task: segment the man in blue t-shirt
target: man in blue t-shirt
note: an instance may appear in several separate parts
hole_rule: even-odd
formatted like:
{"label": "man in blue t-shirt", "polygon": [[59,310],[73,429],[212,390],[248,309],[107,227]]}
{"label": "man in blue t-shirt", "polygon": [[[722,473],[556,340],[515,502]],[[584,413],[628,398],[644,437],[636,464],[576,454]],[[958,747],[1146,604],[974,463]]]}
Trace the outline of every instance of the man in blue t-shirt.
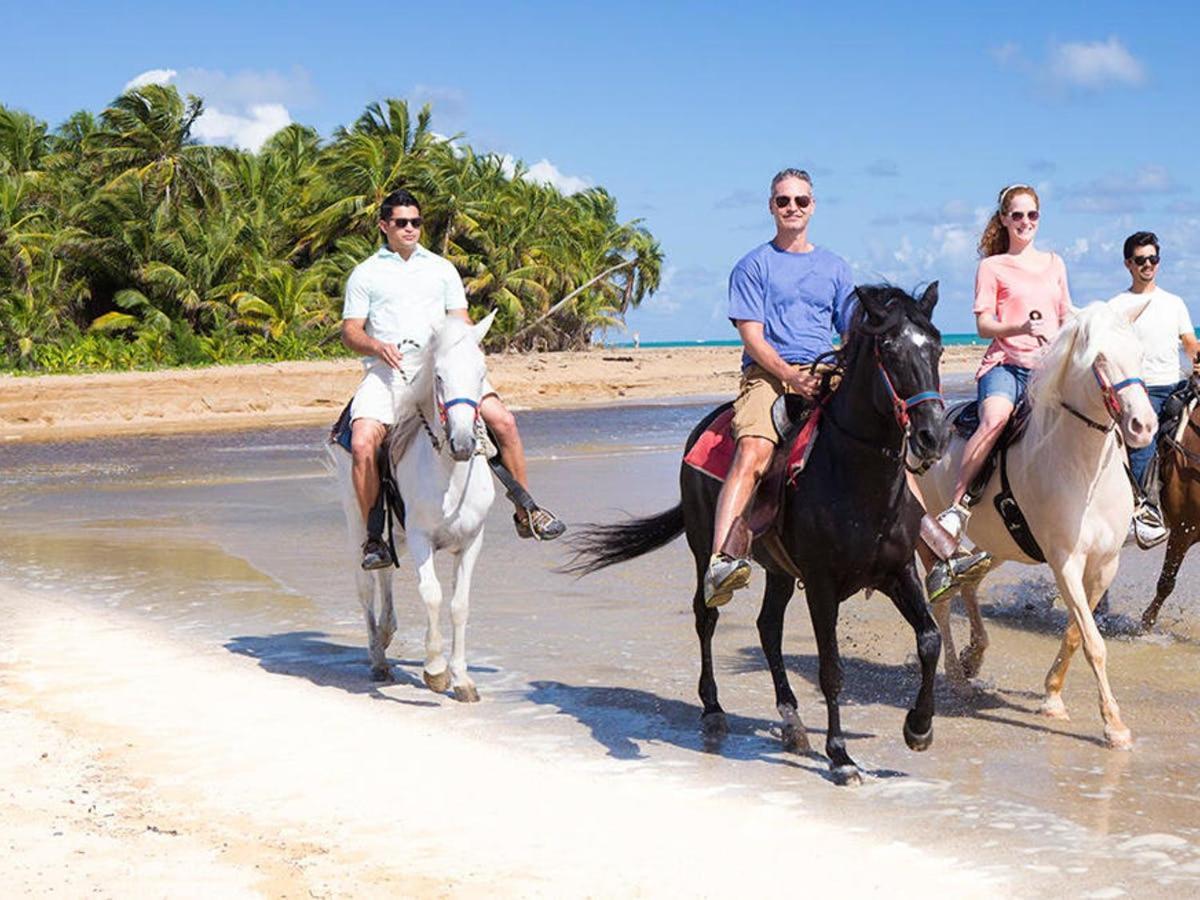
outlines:
{"label": "man in blue t-shirt", "polygon": [[741,384],[734,408],[732,431],[736,446],[734,459],[717,501],[712,552],[704,587],[707,606],[723,605],[750,580],[749,561],[722,552],[733,523],[745,509],[769,463],[778,438],[771,416],[771,406],[780,395],[792,392],[812,401],[816,396],[822,376],[811,372],[811,363],[832,349],[834,335],[844,333],[849,325],[854,285],[849,265],[841,257],[808,241],[808,227],[815,208],[811,177],[803,170],[788,168],[772,178],[769,207],[777,231],[773,239],[751,250],[734,266],[729,283],[729,315],[744,344]]}

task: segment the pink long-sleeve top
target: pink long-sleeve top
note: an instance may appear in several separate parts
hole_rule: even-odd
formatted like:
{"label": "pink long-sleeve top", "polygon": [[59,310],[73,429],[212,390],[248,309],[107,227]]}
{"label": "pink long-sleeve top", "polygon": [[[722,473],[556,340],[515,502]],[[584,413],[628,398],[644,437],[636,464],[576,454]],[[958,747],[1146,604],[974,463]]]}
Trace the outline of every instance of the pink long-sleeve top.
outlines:
{"label": "pink long-sleeve top", "polygon": [[[1052,340],[1071,308],[1065,264],[1057,254],[1052,254],[1049,263],[1040,270],[1029,271],[1019,266],[1009,254],[998,254],[982,259],[977,270],[974,313],[991,312],[1003,325],[1022,323],[1030,318],[1030,313],[1037,310],[1049,325],[1048,340]],[[994,339],[985,354],[976,375],[977,380],[996,365],[1009,364],[1031,369],[1040,358],[1045,347],[1033,335],[1019,334]]]}

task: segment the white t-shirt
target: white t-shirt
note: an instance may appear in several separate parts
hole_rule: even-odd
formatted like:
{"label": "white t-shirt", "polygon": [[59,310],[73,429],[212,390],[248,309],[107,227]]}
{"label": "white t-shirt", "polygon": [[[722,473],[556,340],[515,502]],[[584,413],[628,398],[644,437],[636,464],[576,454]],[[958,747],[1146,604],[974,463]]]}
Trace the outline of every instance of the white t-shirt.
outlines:
{"label": "white t-shirt", "polygon": [[1192,322],[1184,301],[1178,296],[1157,287],[1149,293],[1137,294],[1127,291],[1114,296],[1108,303],[1118,312],[1128,315],[1146,306],[1132,326],[1144,349],[1143,377],[1148,385],[1160,385],[1175,384],[1181,377],[1180,335],[1194,335]]}
{"label": "white t-shirt", "polygon": [[[423,347],[435,327],[448,311],[468,308],[462,280],[453,264],[418,244],[408,261],[385,246],[354,268],[347,282],[342,319],[366,319],[366,332],[377,340],[397,344],[407,340]],[[375,358],[369,357],[363,361],[369,365]]]}

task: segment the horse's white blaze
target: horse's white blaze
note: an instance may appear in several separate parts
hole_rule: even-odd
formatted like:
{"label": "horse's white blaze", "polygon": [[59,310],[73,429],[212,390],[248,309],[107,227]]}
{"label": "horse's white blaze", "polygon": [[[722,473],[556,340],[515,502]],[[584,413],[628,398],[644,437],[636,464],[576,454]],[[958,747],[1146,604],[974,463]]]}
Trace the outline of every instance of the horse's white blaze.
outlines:
{"label": "horse's white blaze", "polygon": [[[1061,689],[1072,653],[1080,644],[1096,678],[1106,737],[1114,747],[1127,747],[1132,743],[1107,678],[1105,645],[1090,613],[1116,575],[1120,552],[1133,511],[1133,497],[1125,470],[1125,454],[1114,431],[1102,432],[1089,427],[1061,406],[1065,402],[1099,424],[1111,421],[1091,363],[1103,352],[1108,377],[1117,381],[1140,375],[1141,350],[1126,321],[1098,303],[1076,314],[1056,339],[1029,385],[1033,412],[1024,438],[1008,453],[1008,472],[1012,490],[1055,575],[1061,597],[1071,617],[1058,654],[1045,680],[1045,709],[1062,710]],[[967,533],[972,541],[999,559],[1031,562],[1012,540],[992,502],[1000,481],[996,475],[970,517]],[[947,507],[965,444],[955,436],[946,455],[920,479],[930,509]],[[1134,384],[1120,392],[1121,416],[1153,416],[1144,391]],[[972,644],[981,648],[987,644],[974,590],[962,592],[972,620]]]}
{"label": "horse's white blaze", "polygon": [[[496,494],[487,462],[475,453],[476,408],[464,402],[448,408],[444,428],[439,415],[439,402],[464,397],[478,405],[486,369],[477,341],[490,325],[491,317],[473,327],[456,319],[446,319],[414,361],[405,357],[406,388],[394,392],[398,424],[421,414],[441,444],[440,453],[419,425],[414,437],[400,446],[387,445],[394,478],[406,505],[405,533],[397,532],[399,554],[406,543],[416,568],[418,592],[426,611],[425,672],[436,677],[448,669],[439,622],[443,595],[434,568],[434,553],[439,550],[451,551],[457,559],[451,604],[452,644],[449,665],[451,687],[474,689],[466,670],[465,641],[472,570],[482,546],[483,524]],[[367,627],[372,672],[387,671],[386,651],[395,631],[391,570],[361,571],[358,555],[366,534],[350,478],[350,457],[338,446],[328,448],[338,476],[357,588]],[[469,443],[471,451],[464,460],[452,459],[449,445]],[[381,601],[376,614],[376,593]]]}
{"label": "horse's white blaze", "polygon": [[919,349],[924,348],[929,342],[929,337],[923,333],[914,329],[906,329],[906,335],[912,345]]}

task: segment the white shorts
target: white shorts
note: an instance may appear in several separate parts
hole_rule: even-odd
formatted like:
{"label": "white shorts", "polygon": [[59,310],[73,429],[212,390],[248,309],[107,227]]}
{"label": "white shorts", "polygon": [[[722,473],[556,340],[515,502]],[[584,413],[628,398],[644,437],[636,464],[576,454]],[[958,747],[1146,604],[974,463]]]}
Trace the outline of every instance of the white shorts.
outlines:
{"label": "white shorts", "polygon": [[[351,421],[361,418],[372,419],[388,426],[395,425],[395,409],[409,388],[401,372],[380,360],[370,365],[351,402]],[[481,398],[497,393],[485,375]]]}

